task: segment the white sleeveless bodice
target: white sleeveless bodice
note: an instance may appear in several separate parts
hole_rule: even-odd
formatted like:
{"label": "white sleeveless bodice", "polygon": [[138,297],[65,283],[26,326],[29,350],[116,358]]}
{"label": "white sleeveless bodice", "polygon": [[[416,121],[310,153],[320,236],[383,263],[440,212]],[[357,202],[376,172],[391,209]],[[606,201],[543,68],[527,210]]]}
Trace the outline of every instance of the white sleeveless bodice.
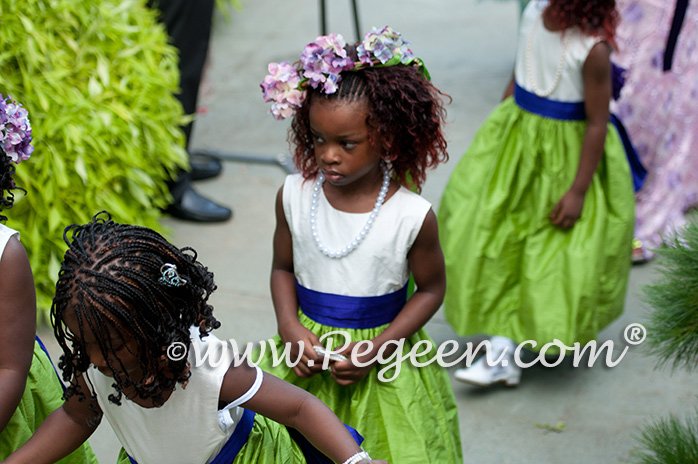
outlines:
{"label": "white sleeveless bodice", "polygon": [[[233,433],[244,411],[239,405],[249,400],[261,386],[263,373],[257,366],[257,378],[250,390],[239,399],[229,404],[222,410],[218,409],[220,389],[225,375],[233,359],[234,354],[231,344],[224,342],[210,334],[201,341],[198,328],[192,327],[191,332],[192,345],[188,355],[192,374],[184,390],[180,384],[163,405],[156,408],[144,408],[122,396],[121,405],[116,405],[108,400],[108,396],[116,391],[112,388],[113,379],[104,375],[91,365],[87,372],[101,409],[124,448],[139,464],[204,464],[213,460]],[[208,353],[215,362],[196,362],[195,344],[201,360]]]}
{"label": "white sleeveless bodice", "polygon": [[[419,232],[426,216],[431,207],[430,203],[418,195],[402,187],[384,203],[370,231],[362,243],[350,254],[340,259],[329,258],[320,252],[311,233],[310,224],[310,209],[315,178],[304,182],[300,173],[287,176],[283,189],[283,210],[292,235],[295,277],[301,286],[320,292],[359,297],[384,295],[399,290],[406,284],[410,272],[407,260],[407,255]],[[330,205],[322,192],[319,198],[317,217],[318,230],[323,243],[331,249],[339,249],[350,243],[362,229],[370,213],[349,213],[337,210]]]}
{"label": "white sleeveless bodice", "polygon": [[[552,100],[566,102],[579,102],[584,101],[584,86],[582,74],[582,69],[590,51],[601,39],[581,34],[580,28],[572,27],[563,32],[553,32],[546,29],[542,23],[542,13],[548,4],[548,0],[531,0],[523,12],[520,27],[515,70],[515,81],[521,87],[530,92],[534,92],[534,84],[541,92],[549,89],[553,83],[563,50],[565,41],[569,38],[569,42],[566,49],[564,65],[559,83],[553,92],[545,98]],[[532,73],[530,77],[526,67],[527,55],[531,58],[530,68]],[[533,31],[533,39],[529,40]],[[530,53],[526,52],[530,45]]]}

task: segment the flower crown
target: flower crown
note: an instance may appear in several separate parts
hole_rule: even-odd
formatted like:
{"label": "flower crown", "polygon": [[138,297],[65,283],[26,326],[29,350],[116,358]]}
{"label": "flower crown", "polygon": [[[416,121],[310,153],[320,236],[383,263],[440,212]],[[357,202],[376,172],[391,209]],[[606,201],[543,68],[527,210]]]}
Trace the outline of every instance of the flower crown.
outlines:
{"label": "flower crown", "polygon": [[336,93],[343,71],[354,71],[368,67],[385,67],[399,65],[415,65],[428,80],[429,75],[421,59],[417,58],[408,47],[409,42],[404,41],[399,33],[388,26],[379,31],[375,28],[365,35],[364,39],[357,48],[359,61],[355,62],[347,56],[344,38],[339,34],[331,34],[317,37],[315,41],[307,45],[300,57],[300,61],[292,64],[286,61],[279,63],[272,62],[268,66],[269,73],[260,85],[263,92],[264,101],[272,104],[270,112],[276,120],[281,120],[290,116],[300,107],[306,96],[308,85],[327,94]]}
{"label": "flower crown", "polygon": [[10,157],[11,161],[17,164],[29,158],[34,149],[31,143],[32,138],[31,133],[31,126],[28,117],[28,113],[26,109],[22,108],[21,104],[11,101],[9,96],[5,98],[0,93],[0,143],[6,154]]}

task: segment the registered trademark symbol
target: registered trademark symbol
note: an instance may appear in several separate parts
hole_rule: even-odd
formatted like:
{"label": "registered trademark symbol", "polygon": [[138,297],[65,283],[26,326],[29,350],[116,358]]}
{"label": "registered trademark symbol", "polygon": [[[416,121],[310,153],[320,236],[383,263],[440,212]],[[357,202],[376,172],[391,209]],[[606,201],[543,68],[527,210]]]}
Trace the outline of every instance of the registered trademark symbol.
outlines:
{"label": "registered trademark symbol", "polygon": [[645,339],[647,334],[646,328],[642,324],[638,323],[631,323],[625,328],[624,335],[625,341],[629,344],[634,345],[638,345],[642,343]]}

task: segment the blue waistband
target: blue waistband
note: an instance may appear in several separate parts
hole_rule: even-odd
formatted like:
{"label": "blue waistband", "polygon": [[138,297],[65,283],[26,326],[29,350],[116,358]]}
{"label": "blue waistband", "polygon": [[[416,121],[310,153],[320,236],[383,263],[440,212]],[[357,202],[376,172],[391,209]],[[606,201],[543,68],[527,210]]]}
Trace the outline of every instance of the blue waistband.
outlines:
{"label": "blue waistband", "polygon": [[[254,422],[255,413],[245,408],[243,414],[232,435],[227,441],[217,456],[211,462],[211,464],[227,464],[232,463],[235,458],[247,441],[253,426]],[[132,464],[138,464],[129,454],[129,459]]]}
{"label": "blue waistband", "polygon": [[[582,120],[586,119],[586,115],[584,102],[573,103],[550,100],[540,97],[522,88],[515,83],[514,97],[517,104],[525,110],[541,116],[559,120]],[[627,158],[631,168],[633,178],[634,190],[638,191],[641,187],[647,172],[642,164],[622,123],[615,115],[611,114],[610,120],[616,128],[623,144]]]}
{"label": "blue waistband", "polygon": [[561,120],[575,120],[580,121],[586,119],[586,115],[584,102],[561,102],[540,97],[535,94],[524,89],[515,83],[514,98],[517,104],[525,110],[545,117]]}
{"label": "blue waistband", "polygon": [[[286,427],[290,436],[294,440],[301,450],[304,456],[306,464],[334,464],[334,462],[316,448],[297,430],[291,427]],[[361,445],[364,439],[354,428],[345,424],[346,428],[352,436],[358,445]]]}
{"label": "blue waistband", "polygon": [[392,322],[403,307],[407,298],[407,284],[401,289],[389,294],[369,297],[355,297],[319,292],[303,287],[296,281],[296,286],[299,304],[302,311],[313,320],[321,324],[339,328],[362,329],[374,328]]}

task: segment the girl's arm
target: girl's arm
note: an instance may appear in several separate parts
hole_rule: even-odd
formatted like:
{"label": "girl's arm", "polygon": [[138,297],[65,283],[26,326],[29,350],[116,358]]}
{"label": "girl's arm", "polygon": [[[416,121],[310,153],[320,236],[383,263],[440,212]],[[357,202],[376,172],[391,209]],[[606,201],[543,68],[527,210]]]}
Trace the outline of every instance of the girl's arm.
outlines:
{"label": "girl's arm", "polygon": [[24,392],[27,378],[33,357],[36,326],[36,298],[33,277],[26,251],[18,239],[14,236],[8,241],[0,261],[0,341],[0,432],[3,431],[17,407]]}
{"label": "girl's arm", "polygon": [[[56,462],[73,452],[89,438],[100,422],[102,414],[97,402],[93,397],[89,396],[81,401],[77,395],[73,395],[60,407],[51,413],[27,442],[11,455],[3,462],[7,464],[23,463],[40,464],[48,464]],[[81,376],[78,381],[80,391],[89,393],[88,387]]]}
{"label": "girl's arm", "polygon": [[564,229],[572,228],[581,215],[585,194],[591,183],[594,173],[603,154],[609,118],[609,105],[612,92],[610,55],[611,50],[608,44],[604,42],[600,42],[593,47],[583,67],[583,75],[585,95],[585,106],[587,121],[587,127],[583,141],[579,164],[576,176],[572,185],[559,201],[552,212],[550,217],[553,224]]}
{"label": "girl's arm", "polygon": [[[437,220],[434,212],[430,209],[419,233],[408,255],[409,267],[413,276],[416,290],[390,325],[378,336],[372,340],[372,349],[358,359],[363,363],[375,358],[381,348],[385,345],[384,357],[390,355],[396,348],[395,344],[391,342],[409,338],[426,324],[438,309],[443,301],[446,285],[446,277],[443,253],[439,241]],[[343,352],[349,359],[342,361],[334,362],[332,370],[332,374],[336,382],[342,385],[352,384],[364,378],[370,371],[375,363],[362,367],[354,366],[350,357],[351,351],[356,343],[352,343]]]}
{"label": "girl's arm", "polygon": [[[321,401],[311,394],[268,373],[264,373],[264,379],[257,393],[242,406],[282,424],[297,429],[320,451],[337,463],[341,463],[362,450],[336,415]],[[220,401],[229,403],[243,395],[252,385],[256,377],[256,370],[245,363],[235,366],[231,365],[225,376],[221,389]],[[377,464],[388,464],[383,461],[373,460]]]}
{"label": "girl's arm", "polygon": [[[300,377],[311,377],[322,370],[322,360],[313,349],[313,345],[320,345],[318,337],[299,322],[298,317],[298,302],[294,275],[292,237],[283,210],[283,186],[277,194],[275,210],[276,214],[276,227],[273,240],[273,259],[271,277],[271,292],[277,320],[278,332],[284,343],[291,343],[290,358],[296,361],[301,341],[303,345],[303,354],[300,361],[292,370]],[[313,360],[313,367],[308,367],[308,360]]]}

